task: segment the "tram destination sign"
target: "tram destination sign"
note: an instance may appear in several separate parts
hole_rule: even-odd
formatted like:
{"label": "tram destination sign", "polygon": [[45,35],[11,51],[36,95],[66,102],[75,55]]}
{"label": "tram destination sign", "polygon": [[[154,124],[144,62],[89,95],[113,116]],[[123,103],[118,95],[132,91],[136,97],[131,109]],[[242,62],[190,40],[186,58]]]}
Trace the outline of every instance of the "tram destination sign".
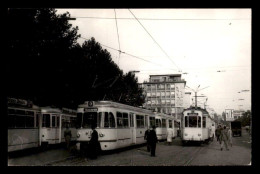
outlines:
{"label": "tram destination sign", "polygon": [[98,110],[98,108],[84,108],[84,111],[87,112],[97,112]]}

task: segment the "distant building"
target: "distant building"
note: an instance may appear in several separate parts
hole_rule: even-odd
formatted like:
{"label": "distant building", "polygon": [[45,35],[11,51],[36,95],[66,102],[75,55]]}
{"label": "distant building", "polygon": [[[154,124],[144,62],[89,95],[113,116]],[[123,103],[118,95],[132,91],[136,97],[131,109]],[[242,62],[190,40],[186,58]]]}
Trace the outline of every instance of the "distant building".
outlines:
{"label": "distant building", "polygon": [[233,112],[234,120],[238,119],[238,118],[242,117],[245,112],[244,110],[234,110]]}
{"label": "distant building", "polygon": [[191,105],[191,92],[185,92],[184,99],[184,108],[189,108]]}
{"label": "distant building", "polygon": [[233,113],[234,109],[225,109],[225,119],[224,120],[229,122],[230,121],[234,121],[234,117]]}
{"label": "distant building", "polygon": [[139,87],[142,87],[144,91],[145,101],[144,107],[155,111],[171,115],[176,118],[179,119],[184,108],[185,108],[189,105],[190,95],[189,93],[185,94],[185,90],[186,81],[183,79],[181,79],[181,74],[168,74],[164,75],[150,75],[149,82],[144,82],[143,84],[139,84]]}

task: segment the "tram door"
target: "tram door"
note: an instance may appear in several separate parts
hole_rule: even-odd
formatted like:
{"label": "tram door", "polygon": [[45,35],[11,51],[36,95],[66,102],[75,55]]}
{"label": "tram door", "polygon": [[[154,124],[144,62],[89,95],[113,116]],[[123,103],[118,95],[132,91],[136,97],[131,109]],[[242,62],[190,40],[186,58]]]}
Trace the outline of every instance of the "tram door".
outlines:
{"label": "tram door", "polygon": [[59,133],[59,116],[55,114],[53,114],[52,117],[52,135],[55,142],[54,141],[55,145],[57,143],[59,143],[59,136],[60,138]]}
{"label": "tram door", "polygon": [[135,118],[134,120],[134,114],[132,113],[130,113],[130,127],[132,135],[132,144],[136,144],[136,131],[134,122]]}

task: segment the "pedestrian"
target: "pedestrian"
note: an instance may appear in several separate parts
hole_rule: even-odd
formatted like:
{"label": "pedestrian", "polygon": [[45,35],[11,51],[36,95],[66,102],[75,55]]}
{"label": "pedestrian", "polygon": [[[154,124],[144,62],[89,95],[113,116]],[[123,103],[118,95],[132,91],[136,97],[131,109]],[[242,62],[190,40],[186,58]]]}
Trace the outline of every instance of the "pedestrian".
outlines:
{"label": "pedestrian", "polygon": [[66,147],[69,151],[70,146],[71,136],[71,129],[70,131],[69,126],[67,123],[66,128],[64,132],[64,136],[66,143]]}
{"label": "pedestrian", "polygon": [[151,127],[154,129],[151,130],[148,137],[148,141],[150,142],[151,152],[151,156],[154,157],[155,157],[156,144],[158,140],[157,138],[156,131],[155,132],[156,127],[154,126]]}
{"label": "pedestrian", "polygon": [[147,142],[147,151],[150,152],[150,144],[148,136],[149,136],[150,131],[149,127],[145,132],[145,134],[144,138]]}
{"label": "pedestrian", "polygon": [[227,127],[228,131],[228,137],[230,146],[232,147],[232,131],[230,127]]}
{"label": "pedestrian", "polygon": [[169,129],[167,131],[167,141],[168,145],[171,145],[173,136],[173,130]]}
{"label": "pedestrian", "polygon": [[217,142],[218,140],[220,144],[219,138],[221,133],[221,125],[218,125],[217,130],[216,128],[215,133],[217,140]]}
{"label": "pedestrian", "polygon": [[92,159],[96,159],[97,157],[97,155],[100,149],[100,144],[98,140],[98,134],[96,130],[95,129],[96,127],[93,123],[91,127],[92,128],[92,132],[90,141],[89,142],[89,157]]}
{"label": "pedestrian", "polygon": [[221,131],[220,137],[221,147],[221,152],[223,149],[223,144],[225,144],[226,151],[227,150],[229,150],[228,144],[229,140],[228,131],[226,128],[226,126],[224,126],[224,127]]}

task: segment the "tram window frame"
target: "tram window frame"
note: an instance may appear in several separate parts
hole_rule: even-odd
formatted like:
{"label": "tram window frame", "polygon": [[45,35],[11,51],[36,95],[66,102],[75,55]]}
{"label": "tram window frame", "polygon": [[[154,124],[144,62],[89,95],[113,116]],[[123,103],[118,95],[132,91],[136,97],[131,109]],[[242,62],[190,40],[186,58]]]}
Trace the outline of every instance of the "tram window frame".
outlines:
{"label": "tram window frame", "polygon": [[206,118],[207,117],[203,116],[202,124],[203,128],[206,128]]}
{"label": "tram window frame", "polygon": [[155,121],[155,125],[157,128],[161,128],[162,127],[162,123],[161,119],[156,118]]}
{"label": "tram window frame", "polygon": [[[97,119],[98,115],[98,113],[96,112],[84,112],[83,115],[82,127],[85,128],[91,128],[92,126],[93,121],[95,121],[97,124],[98,120],[100,125],[100,121],[102,121]],[[91,113],[91,117],[90,119],[90,115]],[[98,124],[94,125],[97,126]]]}
{"label": "tram window frame", "polygon": [[76,117],[70,117],[70,127],[72,128],[76,128]]}
{"label": "tram window frame", "polygon": [[123,128],[123,114],[120,112],[116,112],[117,122],[117,128]]}
{"label": "tram window frame", "polygon": [[156,125],[155,122],[155,117],[150,116],[149,118],[150,126],[151,127]]}
{"label": "tram window frame", "polygon": [[83,117],[83,113],[82,112],[78,112],[76,118],[76,128],[78,128],[82,127]]}
{"label": "tram window frame", "polygon": [[[188,116],[189,118],[189,127],[193,128],[197,128],[198,126],[198,116]],[[195,122],[196,124],[197,125],[194,124]]]}
{"label": "tram window frame", "polygon": [[184,126],[187,127],[188,127],[189,123],[188,124],[189,121],[188,116],[185,116],[184,119]]}
{"label": "tram window frame", "polygon": [[[50,114],[43,114],[42,117],[42,127],[50,128],[51,123],[50,120]],[[47,118],[48,118],[48,119],[47,120]]]}
{"label": "tram window frame", "polygon": [[52,116],[51,121],[51,126],[52,128],[56,128],[56,115],[52,115],[51,118]]}
{"label": "tram window frame", "polygon": [[130,115],[130,127],[134,127],[134,114],[132,113],[128,114]]}
{"label": "tram window frame", "polygon": [[145,127],[144,124],[144,118],[145,120],[144,115],[136,115],[136,125],[137,123],[136,127],[139,128],[144,128]]}
{"label": "tram window frame", "polygon": [[129,128],[129,122],[128,113],[123,113],[123,125],[125,128]]}
{"label": "tram window frame", "polygon": [[166,128],[166,119],[162,119],[162,128]]}
{"label": "tram window frame", "polygon": [[168,120],[169,128],[173,128],[172,122],[173,124],[172,120]]}
{"label": "tram window frame", "polygon": [[199,129],[200,127],[201,129],[201,116],[198,116],[198,125],[197,123]]}

